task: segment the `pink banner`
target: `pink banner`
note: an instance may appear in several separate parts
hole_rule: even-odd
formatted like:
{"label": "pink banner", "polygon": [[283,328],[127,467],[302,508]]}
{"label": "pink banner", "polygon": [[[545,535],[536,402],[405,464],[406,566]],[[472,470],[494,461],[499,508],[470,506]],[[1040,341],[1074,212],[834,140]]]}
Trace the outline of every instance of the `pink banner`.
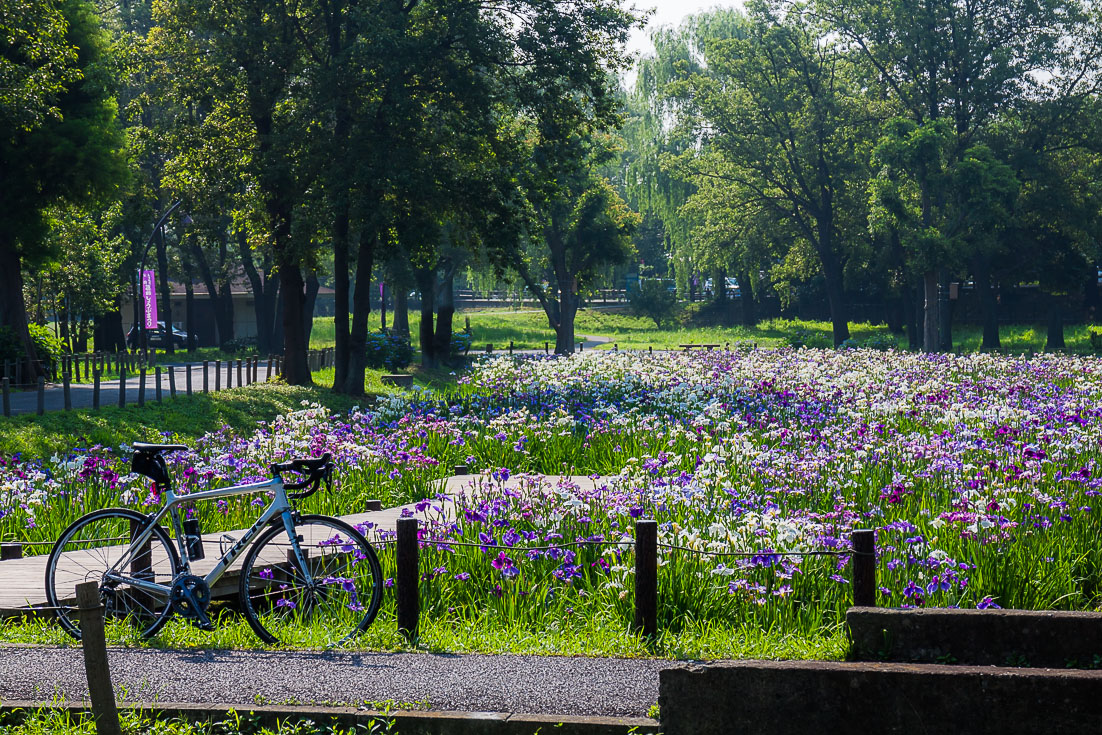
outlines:
{"label": "pink banner", "polygon": [[155,329],[157,326],[157,317],[158,319],[154,271],[145,269],[142,273],[142,289],[144,308],[144,326],[148,329]]}

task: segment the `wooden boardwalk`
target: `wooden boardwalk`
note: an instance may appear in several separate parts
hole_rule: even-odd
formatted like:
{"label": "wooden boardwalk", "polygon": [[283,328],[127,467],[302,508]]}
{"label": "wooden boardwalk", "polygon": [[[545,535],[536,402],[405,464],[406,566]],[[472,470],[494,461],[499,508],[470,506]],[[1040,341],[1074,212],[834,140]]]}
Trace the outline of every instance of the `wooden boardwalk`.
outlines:
{"label": "wooden boardwalk", "polygon": [[[44,554],[0,562],[0,618],[33,614],[31,609],[46,605],[45,573],[48,554]],[[414,513],[414,503],[382,510],[341,516],[342,520],[354,525],[369,523],[373,525],[367,539],[373,542],[377,540],[379,531],[394,533],[397,520],[406,509]],[[240,537],[245,531],[237,530],[203,535],[207,555],[205,559],[191,562],[192,573],[201,576],[209,572],[218,560],[220,539],[225,535]],[[236,595],[238,588],[239,559],[223,576],[211,591],[215,597]],[[481,476],[462,475],[446,478],[436,491],[454,497],[463,493],[464,487],[480,481]],[[594,488],[594,481],[587,476],[568,476],[561,478],[588,489]],[[505,486],[516,489],[525,476],[511,477]],[[540,476],[542,481],[557,482],[559,477]],[[447,502],[444,513],[451,513],[455,505]]]}

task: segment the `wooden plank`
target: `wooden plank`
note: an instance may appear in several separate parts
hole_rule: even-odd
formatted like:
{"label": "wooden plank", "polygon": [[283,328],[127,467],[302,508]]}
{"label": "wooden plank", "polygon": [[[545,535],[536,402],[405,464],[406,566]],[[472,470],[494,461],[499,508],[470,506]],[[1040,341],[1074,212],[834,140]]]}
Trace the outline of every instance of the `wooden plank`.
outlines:
{"label": "wooden plank", "polygon": [[[33,555],[19,559],[0,562],[0,617],[23,614],[31,607],[46,605],[44,582],[46,564],[50,546],[25,546],[24,553]],[[373,543],[379,540],[379,532],[385,532],[391,539],[404,510],[415,512],[415,503],[388,509],[341,516],[343,520],[354,526],[369,523],[373,524],[366,537]],[[492,489],[500,484],[487,475],[449,476],[445,481],[437,483],[435,492],[426,493],[430,497],[440,492],[452,497],[477,495],[481,488]],[[521,492],[531,482],[531,478],[540,478],[541,484],[565,482],[587,489],[593,489],[601,480],[582,475],[560,477],[536,475],[517,475],[509,478],[505,486]],[[192,572],[203,576],[212,569],[218,558],[219,539],[225,534],[239,539],[244,533],[244,529],[231,531],[204,534],[204,543],[207,547],[207,559],[192,562]],[[236,595],[239,561],[219,581],[212,592],[215,596]],[[447,503],[443,506],[446,514],[453,512],[454,504]]]}

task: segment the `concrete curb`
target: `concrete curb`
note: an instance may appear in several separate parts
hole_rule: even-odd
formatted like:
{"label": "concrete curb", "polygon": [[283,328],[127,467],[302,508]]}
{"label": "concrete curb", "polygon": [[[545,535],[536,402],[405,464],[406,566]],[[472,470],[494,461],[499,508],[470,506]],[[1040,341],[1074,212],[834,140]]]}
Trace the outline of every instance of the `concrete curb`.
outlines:
{"label": "concrete curb", "polygon": [[[380,720],[393,721],[397,735],[534,735],[553,732],[557,735],[660,735],[659,722],[648,718],[524,714],[496,712],[434,711],[400,711],[382,712],[350,707],[329,707],[286,705],[226,705],[150,702],[119,703],[120,713],[145,712],[197,722],[225,720],[233,711],[262,726],[273,727],[279,722],[310,720],[320,725],[350,727]],[[25,712],[44,708],[65,711],[75,714],[88,711],[87,704],[45,701],[6,700],[0,703],[0,713]]]}

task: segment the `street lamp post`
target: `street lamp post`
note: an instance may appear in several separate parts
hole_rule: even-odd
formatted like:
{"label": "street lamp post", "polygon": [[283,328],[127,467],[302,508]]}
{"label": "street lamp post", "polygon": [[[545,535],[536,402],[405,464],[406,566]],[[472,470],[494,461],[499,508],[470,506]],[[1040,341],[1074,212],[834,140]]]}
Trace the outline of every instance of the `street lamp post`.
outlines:
{"label": "street lamp post", "polygon": [[138,282],[139,310],[136,323],[140,325],[138,333],[140,337],[139,343],[143,354],[148,354],[148,330],[145,324],[146,301],[142,282],[147,255],[154,239],[161,230],[171,214],[182,204],[182,200],[176,200],[155,224],[145,246],[139,263],[138,276]]}

